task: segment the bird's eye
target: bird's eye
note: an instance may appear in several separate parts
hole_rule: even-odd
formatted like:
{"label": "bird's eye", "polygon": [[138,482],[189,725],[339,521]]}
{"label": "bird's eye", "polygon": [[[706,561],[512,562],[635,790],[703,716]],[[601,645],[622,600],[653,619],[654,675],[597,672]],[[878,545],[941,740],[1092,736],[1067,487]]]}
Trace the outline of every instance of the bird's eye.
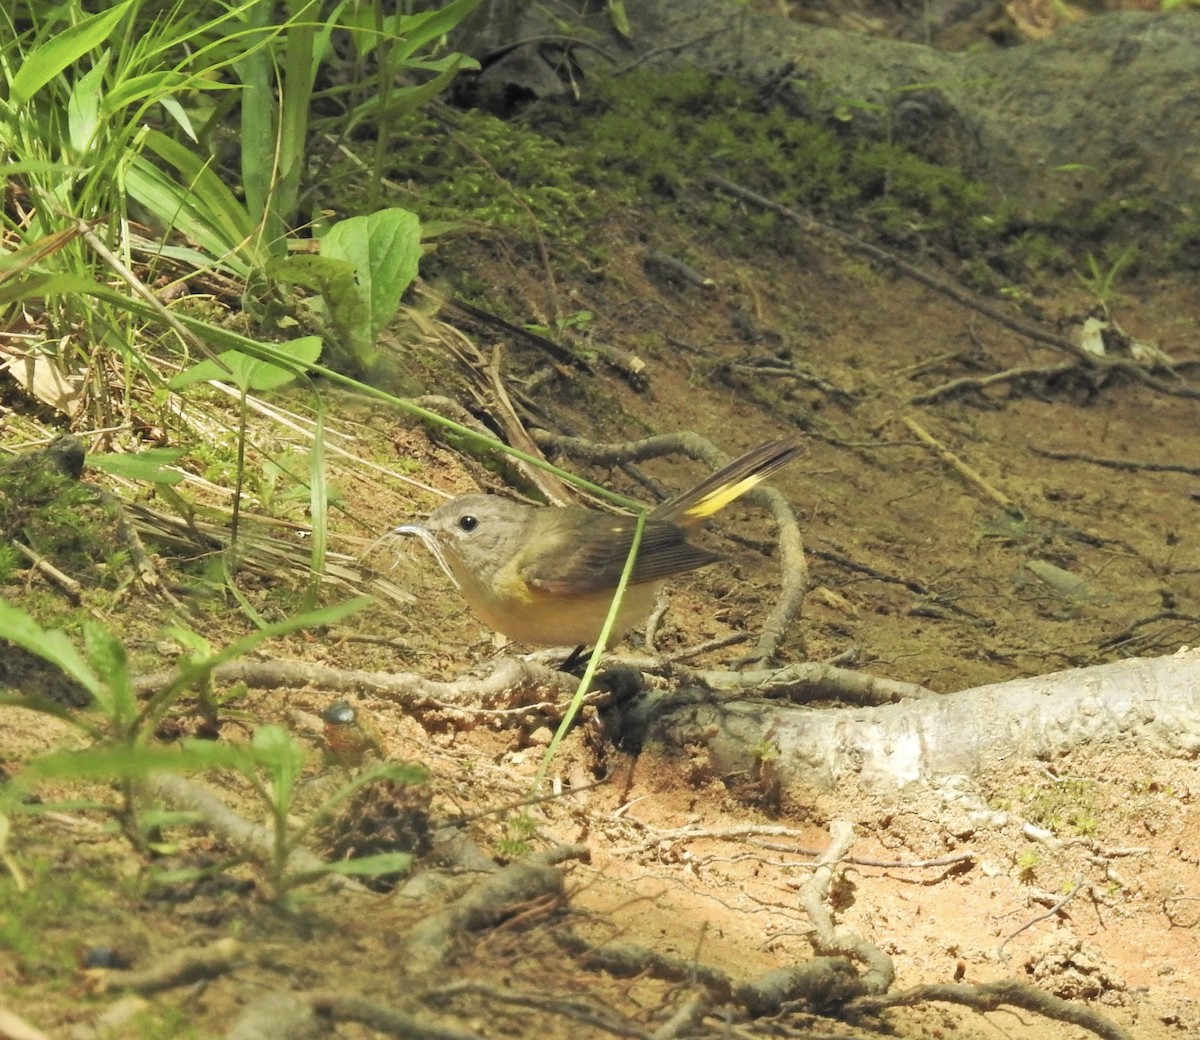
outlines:
{"label": "bird's eye", "polygon": [[468,533],[476,529],[479,523],[478,518],[473,515],[468,514],[462,516],[458,521],[458,527],[463,531]]}

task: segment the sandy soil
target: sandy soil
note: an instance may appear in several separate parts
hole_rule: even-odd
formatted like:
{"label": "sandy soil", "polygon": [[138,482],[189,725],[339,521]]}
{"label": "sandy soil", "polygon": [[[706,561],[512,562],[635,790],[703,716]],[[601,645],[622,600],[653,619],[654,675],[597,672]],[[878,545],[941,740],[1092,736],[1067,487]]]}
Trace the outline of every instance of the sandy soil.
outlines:
{"label": "sandy soil", "polygon": [[[266,992],[358,994],[481,1037],[650,1036],[691,991],[687,984],[592,971],[555,940],[568,932],[598,944],[626,941],[743,979],[810,958],[812,924],[798,897],[835,819],[853,821],[857,837],[831,895],[835,918],[892,958],[897,986],[1017,978],[1098,1011],[1142,1040],[1200,1036],[1200,778],[1194,761],[1163,758],[1135,742],[1081,749],[1062,761],[998,761],[964,782],[964,803],[919,788],[880,794],[780,790],[717,774],[701,749],[653,747],[632,755],[606,741],[596,709],[587,708],[550,769],[565,796],[521,810],[558,712],[415,710],[370,694],[352,699],[387,759],[422,762],[433,774],[426,808],[433,828],[460,817],[474,846],[500,861],[566,841],[587,844],[591,860],[565,865],[566,895],[511,907],[500,927],[463,936],[443,970],[412,975],[403,937],[438,901],[313,889],[290,914],[271,907],[260,872],[242,866],[183,884],[151,884],[153,868],[216,868],[228,848],[182,827],[166,831],[160,859],[142,857],[78,804],[15,820],[9,849],[32,882],[24,895],[5,877],[0,919],[0,988],[5,1006],[59,1036],[222,1036],[243,1005]],[[1083,370],[1023,378],[915,404],[913,398],[954,379],[1067,361],[968,310],[816,242],[808,255],[731,255],[718,243],[687,240],[692,261],[716,282],[712,291],[655,282],[640,262],[648,235],[666,248],[684,241],[680,230],[635,213],[594,231],[609,243],[610,265],[595,277],[557,280],[562,310],[594,312],[590,333],[646,362],[644,390],[610,370],[560,372],[537,394],[556,422],[596,441],[691,428],[732,454],[795,428],[805,433],[812,451],[774,481],[799,513],[812,572],[805,610],[780,649],[782,662],[845,656],[871,674],[923,684],[944,694],[1007,678],[1175,650],[1200,640],[1200,493],[1196,402],[1116,376],[1101,384]],[[441,678],[487,673],[494,656],[526,649],[496,646],[417,545],[371,555],[414,600],[381,604],[328,632],[278,641],[257,656]],[[735,633],[755,633],[776,592],[769,523],[751,507],[733,507],[707,537],[729,560],[676,584],[656,645],[666,652]],[[1067,1040],[1083,1030],[1024,1011],[975,1012],[934,1003],[845,1023],[805,1007],[756,1021],[728,1019],[720,1006],[683,1036],[996,1036]],[[332,431],[443,493],[502,485],[393,412],[336,395]],[[1200,288],[1192,274],[1119,284],[1110,308],[1124,329],[1182,361],[1200,360]],[[232,935],[241,945],[233,966],[213,979],[128,1002],[76,964],[77,951],[111,945],[136,967]],[[337,521],[336,548],[358,553],[396,522],[426,513],[439,498],[333,456],[329,467],[347,510]],[[325,761],[320,713],[341,696],[315,688],[251,692],[235,701],[221,735],[242,742],[262,721],[280,721],[310,749],[307,779],[345,775]],[[485,242],[459,259],[543,318],[548,304],[543,270]],[[1071,336],[1096,303],[1077,283],[1034,286],[1024,312]],[[4,755],[8,770],[72,737],[42,715],[6,708]],[[154,645],[169,659],[157,611],[141,603],[127,623],[142,659]],[[531,345],[509,341],[503,372],[514,389],[549,364]],[[663,486],[676,489],[703,475],[698,465],[676,461],[644,466]],[[915,422],[980,475],[968,481],[920,442],[905,419]],[[253,819],[262,815],[243,780],[220,776],[221,793]],[[203,622],[216,644],[246,630],[232,612]],[[588,471],[588,477],[645,498],[620,471]],[[697,659],[703,665],[731,664],[745,648],[736,645]],[[337,1037],[381,1036],[365,1025],[339,1024]],[[46,785],[43,800],[90,793]],[[1005,512],[986,488],[1007,496],[1021,515]],[[388,811],[386,791],[358,817]],[[970,861],[916,866],[968,852]]]}

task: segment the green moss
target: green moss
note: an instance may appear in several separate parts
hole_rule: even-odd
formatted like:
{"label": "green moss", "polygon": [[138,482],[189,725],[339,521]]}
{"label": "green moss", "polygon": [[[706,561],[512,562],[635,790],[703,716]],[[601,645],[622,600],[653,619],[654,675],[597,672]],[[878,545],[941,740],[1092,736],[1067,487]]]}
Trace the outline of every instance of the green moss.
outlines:
{"label": "green moss", "polygon": [[135,1036],[140,1040],[190,1040],[201,1035],[192,1024],[192,1013],[183,1008],[166,1006],[148,1008],[135,1016],[130,1024],[129,1036]]}
{"label": "green moss", "polygon": [[1024,814],[1032,823],[1052,831],[1059,837],[1093,836],[1098,830],[1098,812],[1095,804],[1096,786],[1093,781],[1065,776],[1047,787],[1022,790],[1019,794]]}
{"label": "green moss", "polygon": [[534,240],[538,232],[554,240],[576,243],[582,241],[589,228],[589,218],[597,211],[589,189],[580,187],[576,157],[561,144],[520,125],[505,122],[481,111],[467,111],[453,115],[453,124],[437,116],[417,113],[403,120],[395,128],[387,177],[409,186],[411,197],[400,200],[426,222],[447,221],[459,226],[484,225],[489,229],[506,232],[506,240]]}
{"label": "green moss", "polygon": [[[105,564],[118,562],[116,554],[123,549],[118,540],[117,524],[121,518],[119,507],[103,497],[93,485],[62,472],[49,462],[45,453],[32,453],[10,461],[0,471],[0,542],[18,541],[87,587],[115,585],[121,579],[107,580]],[[5,568],[11,574],[13,567],[11,558]]]}
{"label": "green moss", "polygon": [[1200,219],[1186,219],[1181,221],[1173,228],[1166,249],[1166,260],[1173,266],[1191,270],[1200,269]]}
{"label": "green moss", "polygon": [[[12,884],[0,885],[0,948],[10,951],[25,974],[34,977],[52,976],[73,977],[76,966],[75,950],[83,936],[106,936],[113,921],[114,879],[91,875],[82,869],[63,869],[63,864],[46,857],[20,859],[28,886],[22,891]],[[104,865],[91,864],[98,873]]]}
{"label": "green moss", "polygon": [[668,74],[645,71],[595,84],[582,104],[557,109],[558,131],[564,142],[580,150],[582,176],[628,203],[642,202],[676,211],[682,207],[718,230],[740,248],[772,247],[786,251],[801,245],[805,232],[781,216],[731,201],[701,184],[704,174],[714,172],[783,204],[819,215],[863,216],[893,232],[937,234],[954,247],[969,236],[996,236],[998,228],[983,187],[953,170],[937,166],[887,143],[850,143],[829,127],[805,120],[778,101],[765,101],[752,84],[698,70],[682,70]]}

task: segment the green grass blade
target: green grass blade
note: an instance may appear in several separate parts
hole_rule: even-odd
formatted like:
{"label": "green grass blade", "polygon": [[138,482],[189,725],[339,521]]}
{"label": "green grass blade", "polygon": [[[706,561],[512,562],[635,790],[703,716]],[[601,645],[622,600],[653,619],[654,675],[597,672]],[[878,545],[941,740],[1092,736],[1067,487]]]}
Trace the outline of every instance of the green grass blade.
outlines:
{"label": "green grass blade", "polygon": [[24,105],[44,86],[89,51],[106,41],[133,1],[126,0],[108,10],[85,18],[80,22],[58,34],[25,57],[13,78],[9,92],[10,99],[17,106]]}

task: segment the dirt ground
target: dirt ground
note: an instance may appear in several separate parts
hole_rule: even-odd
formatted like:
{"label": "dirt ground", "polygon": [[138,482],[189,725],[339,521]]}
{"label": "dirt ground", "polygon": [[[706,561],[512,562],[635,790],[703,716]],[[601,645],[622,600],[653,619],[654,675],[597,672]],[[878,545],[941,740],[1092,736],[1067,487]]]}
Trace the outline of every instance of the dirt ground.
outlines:
{"label": "dirt ground", "polygon": [[[1141,1040],[1200,1036],[1200,778],[1195,761],[1164,758],[1135,743],[1083,748],[1061,761],[997,761],[963,783],[967,801],[993,810],[986,818],[951,802],[944,791],[756,791],[716,773],[699,748],[646,747],[635,755],[608,742],[591,707],[555,757],[548,782],[562,797],[522,808],[559,712],[534,708],[471,712],[407,707],[369,693],[351,699],[388,759],[422,763],[432,774],[425,811],[434,830],[454,819],[484,856],[503,862],[562,843],[585,843],[590,857],[564,864],[565,892],[509,905],[499,925],[462,934],[444,967],[416,973],[404,940],[443,898],[311,889],[289,914],[271,907],[257,871],[216,869],[228,852],[219,840],[172,828],[160,859],[146,861],[79,803],[14,820],[7,850],[30,876],[28,893],[0,880],[0,992],[3,1004],[54,1037],[222,1036],[247,1002],[273,992],[365,997],[441,1025],[443,1033],[341,1022],[332,1036],[650,1037],[696,991],[690,980],[596,971],[564,943],[634,944],[742,981],[811,958],[813,925],[799,898],[837,818],[854,823],[857,835],[830,897],[835,919],[891,957],[897,990],[924,983],[984,983],[1014,977],[1097,1011]],[[803,613],[781,645],[779,661],[828,660],[949,694],[979,685],[1134,656],[1157,656],[1200,641],[1198,402],[1115,372],[1104,378],[927,289],[817,240],[805,254],[736,255],[647,214],[629,213],[600,228],[610,259],[602,273],[557,279],[558,313],[593,312],[588,334],[645,362],[639,386],[598,362],[591,373],[555,366],[527,342],[505,339],[504,380],[515,389],[550,372],[535,394],[559,428],[601,442],[689,428],[731,455],[793,429],[803,432],[811,451],[774,480],[800,518],[811,575]],[[527,649],[495,644],[417,544],[370,544],[396,523],[426,514],[441,499],[403,483],[410,476],[444,494],[503,485],[392,410],[334,393],[330,433],[386,470],[331,456],[328,468],[344,504],[333,547],[366,557],[414,599],[380,604],[329,631],[275,641],[255,656],[440,679],[488,674],[495,658]],[[663,653],[758,629],[778,590],[769,523],[757,509],[735,506],[705,535],[729,560],[676,583],[655,647]],[[1012,1009],[980,1012],[929,1002],[843,1023],[808,1006],[749,1021],[716,1008],[678,1035],[1079,1038],[1083,1027]],[[1166,389],[1195,388],[1200,351],[1200,284],[1190,273],[1118,281],[1108,309],[1124,331],[1182,363]],[[281,722],[310,748],[306,779],[344,775],[326,760],[320,713],[344,696],[313,686],[298,690],[252,690],[238,700],[221,737],[244,742],[261,722]],[[216,976],[134,999],[77,964],[83,950],[112,946],[135,968],[230,937],[239,950]],[[542,266],[486,241],[455,247],[472,272],[545,321],[552,307]],[[1074,278],[1027,288],[1020,312],[1058,334],[1076,337],[1098,301]],[[5,708],[4,760],[10,772],[34,755],[77,737],[41,714]],[[175,653],[158,605],[107,618],[143,659]],[[682,247],[711,288],[656,280],[642,264],[647,242],[666,252]],[[639,467],[674,490],[702,477],[700,466],[677,459]],[[917,401],[939,386],[1021,367],[1043,371]],[[221,776],[219,792],[252,819],[261,815],[242,780]],[[150,871],[165,866],[213,869],[188,885],[151,884]],[[206,635],[220,645],[246,630],[232,611],[206,620]],[[602,484],[645,498],[623,472],[590,470],[556,459]],[[746,648],[738,643],[696,658],[694,664],[730,667]],[[918,438],[919,428],[977,475],[968,478]],[[459,322],[484,347],[498,341],[492,332]],[[263,426],[259,436],[281,448],[291,435]],[[46,786],[42,799],[88,794]],[[20,605],[25,590],[10,584],[3,596]]]}
{"label": "dirt ground", "polygon": [[[1196,476],[1051,459],[1042,451],[1194,466],[1195,402],[1119,379],[1095,389],[1082,377],[1030,381],[914,407],[913,395],[958,375],[1060,360],[914,286],[825,253],[807,260],[707,257],[713,291],[654,287],[640,271],[637,229],[604,228],[624,262],[596,286],[561,286],[615,344],[667,334],[681,342],[646,357],[649,389],[640,393],[613,376],[597,377],[614,405],[603,420],[573,419],[593,439],[619,436],[631,413],[659,430],[696,429],[732,453],[796,426],[808,432],[812,452],[775,481],[800,514],[812,571],[805,611],[780,652],[784,661],[852,654],[856,668],[944,691],[1136,654],[1171,653],[1197,630]],[[1188,1036],[1200,1028],[1195,892],[1199,886],[1195,762],[1156,760],[1137,747],[1084,748],[1067,761],[994,763],[970,788],[999,815],[980,826],[933,793],[908,790],[886,796],[789,790],[773,801],[746,799],[694,750],[654,748],[633,756],[603,746],[589,723],[573,732],[551,773],[567,789],[607,783],[525,811],[500,812],[470,825],[478,845],[494,853],[518,836],[533,848],[584,841],[592,858],[566,868],[570,908],[530,907],[501,930],[463,939],[447,976],[463,984],[432,1013],[488,1036],[613,1035],[599,1008],[647,1031],[680,999],[678,987],[583,972],[547,936],[566,926],[596,942],[621,939],[745,978],[808,958],[810,925],[796,897],[835,817],[859,828],[851,856],[891,866],[848,866],[836,892],[837,918],[892,956],[899,985],[1018,977],[1097,1008],[1141,1038]],[[10,1004],[56,1035],[84,1035],[113,998],[91,996],[51,952],[103,944],[130,950],[135,963],[232,933],[245,944],[245,959],[233,974],[157,1000],[142,1016],[174,1007],[197,1036],[218,1035],[241,1003],[269,988],[366,993],[386,1004],[411,1002],[395,939],[419,912],[396,897],[315,894],[299,916],[282,919],[235,883],[212,883],[164,905],[145,884],[144,863],[79,812],[20,822],[13,851],[52,873],[118,885],[116,904],[47,914],[37,949],[0,954]],[[433,821],[519,805],[539,763],[552,720],[532,710],[509,717],[404,712],[381,698],[354,699],[378,730],[388,758],[422,762],[434,773]],[[446,678],[486,669],[496,648],[416,545],[384,564],[418,597],[414,605],[383,608],[323,638],[285,641],[269,656]],[[732,559],[678,584],[659,645],[671,650],[756,626],[774,591],[764,518],[746,507],[715,526],[714,540]],[[1123,288],[1113,310],[1124,328],[1180,359],[1195,358],[1200,290],[1185,278]],[[1009,1010],[980,1015],[939,1005],[887,1014],[884,1027],[905,1035],[1076,1037],[1080,1030]],[[404,422],[376,409],[334,425],[359,438],[374,425],[439,490],[471,487],[456,458]],[[376,534],[434,502],[335,461],[332,476],[364,531]],[[237,706],[252,720],[280,720],[320,751],[318,715],[335,695],[312,690],[253,693]],[[1018,521],[915,441],[901,420],[911,417],[1021,507]],[[43,717],[10,710],[5,744],[16,759],[55,744]],[[814,378],[764,378],[715,370],[759,358],[782,358]],[[1077,290],[1049,287],[1037,307],[1067,324],[1088,309]],[[1027,564],[1043,559],[1083,580],[1067,593],[1043,583]],[[491,274],[536,299],[535,271],[495,268]],[[787,1033],[802,1017],[739,1025],[739,1036]],[[649,466],[671,487],[699,476],[697,466]],[[208,862],[219,848],[190,839],[178,856]],[[734,321],[748,310],[762,334],[748,343]],[[970,864],[906,867],[969,850]],[[732,663],[737,646],[703,657],[700,663]],[[226,725],[228,739],[244,739],[249,722]],[[88,908],[87,886],[61,898]],[[527,1004],[496,1003],[499,986]],[[1082,889],[1064,908],[1048,913],[1075,885]]]}

